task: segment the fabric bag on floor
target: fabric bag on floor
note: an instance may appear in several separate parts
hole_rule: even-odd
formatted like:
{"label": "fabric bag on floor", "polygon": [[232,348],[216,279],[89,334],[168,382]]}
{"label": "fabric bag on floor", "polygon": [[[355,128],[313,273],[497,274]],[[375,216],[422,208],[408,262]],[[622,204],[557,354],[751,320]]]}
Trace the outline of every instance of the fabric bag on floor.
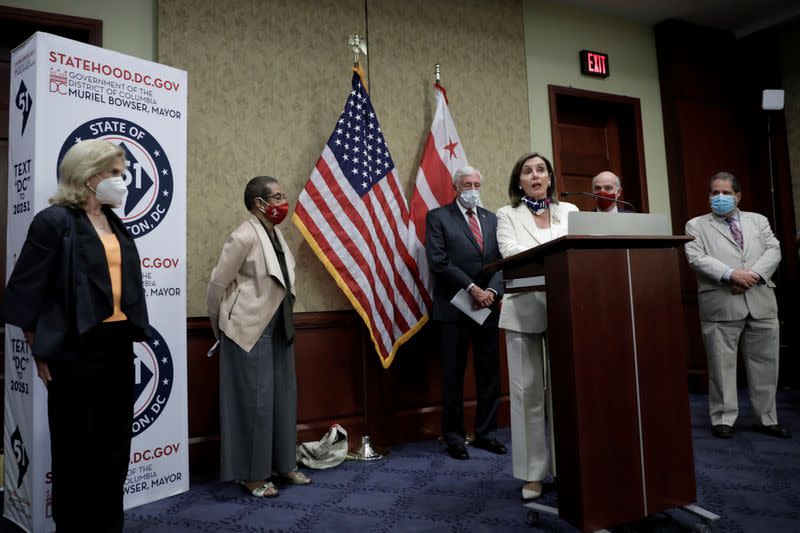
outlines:
{"label": "fabric bag on floor", "polygon": [[321,440],[314,442],[306,442],[302,443],[297,446],[297,462],[314,469],[325,469],[337,466],[343,462],[346,458],[348,450],[348,438],[346,430],[338,424],[334,424],[322,438]]}

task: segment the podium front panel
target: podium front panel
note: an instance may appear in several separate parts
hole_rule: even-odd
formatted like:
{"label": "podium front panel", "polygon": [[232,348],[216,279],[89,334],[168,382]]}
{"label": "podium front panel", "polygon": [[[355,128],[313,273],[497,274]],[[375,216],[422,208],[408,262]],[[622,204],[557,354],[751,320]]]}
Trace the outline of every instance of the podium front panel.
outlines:
{"label": "podium front panel", "polygon": [[635,520],[665,509],[693,502],[695,497],[686,371],[686,354],[677,281],[677,254],[672,248],[618,249],[565,249],[544,257],[542,265],[548,300],[548,346],[552,369],[555,436],[558,465],[559,514],[581,530],[591,531]]}

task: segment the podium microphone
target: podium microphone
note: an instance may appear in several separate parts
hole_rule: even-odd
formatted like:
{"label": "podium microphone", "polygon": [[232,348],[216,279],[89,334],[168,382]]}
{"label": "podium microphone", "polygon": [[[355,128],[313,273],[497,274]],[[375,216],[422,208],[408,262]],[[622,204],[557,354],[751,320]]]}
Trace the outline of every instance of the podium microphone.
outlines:
{"label": "podium microphone", "polygon": [[575,195],[582,195],[592,197],[598,199],[602,199],[610,201],[627,206],[634,212],[637,212],[633,204],[629,202],[617,199],[608,198],[606,197],[591,193],[579,191],[580,192],[565,192],[567,191],[559,193],[561,197],[567,197]]}

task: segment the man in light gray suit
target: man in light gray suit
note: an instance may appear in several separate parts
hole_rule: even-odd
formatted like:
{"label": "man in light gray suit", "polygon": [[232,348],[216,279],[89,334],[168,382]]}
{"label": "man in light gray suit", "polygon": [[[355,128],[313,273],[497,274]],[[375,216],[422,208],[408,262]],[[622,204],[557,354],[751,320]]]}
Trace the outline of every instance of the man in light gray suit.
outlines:
{"label": "man in light gray suit", "polygon": [[778,374],[779,332],[774,284],[770,279],[781,259],[779,245],[765,217],[756,213],[739,211],[737,207],[741,198],[741,189],[737,179],[731,173],[721,172],[711,177],[709,200],[712,212],[692,219],[686,225],[686,233],[696,238],[685,245],[686,258],[697,272],[699,309],[703,341],[708,360],[709,382],[709,405],[713,436],[726,439],[732,436],[738,412],[736,378],[737,349],[741,341],[743,359],[746,369],[750,399],[757,420],[753,429],[782,439],[791,437],[790,431],[777,423],[775,396]]}

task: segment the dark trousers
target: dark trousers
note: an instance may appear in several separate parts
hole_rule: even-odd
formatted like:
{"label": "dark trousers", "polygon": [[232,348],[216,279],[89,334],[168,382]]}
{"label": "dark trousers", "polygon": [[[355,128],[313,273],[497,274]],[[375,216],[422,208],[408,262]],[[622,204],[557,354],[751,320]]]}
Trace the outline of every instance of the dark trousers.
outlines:
{"label": "dark trousers", "polygon": [[472,341],[474,371],[477,396],[477,407],[475,421],[475,438],[492,438],[497,425],[497,410],[500,398],[500,379],[499,372],[497,311],[481,326],[465,316],[455,322],[437,322],[442,356],[443,396],[442,423],[442,433],[447,444],[463,443],[465,436],[463,407],[464,399],[464,378],[469,342]]}
{"label": "dark trousers", "polygon": [[123,488],[128,469],[132,434],[134,371],[132,343],[127,322],[102,323],[81,338],[80,357],[74,360],[48,362],[52,378],[48,386],[48,416],[51,439],[52,477],[52,507],[57,533],[93,531],[102,532],[121,532],[123,528]]}

